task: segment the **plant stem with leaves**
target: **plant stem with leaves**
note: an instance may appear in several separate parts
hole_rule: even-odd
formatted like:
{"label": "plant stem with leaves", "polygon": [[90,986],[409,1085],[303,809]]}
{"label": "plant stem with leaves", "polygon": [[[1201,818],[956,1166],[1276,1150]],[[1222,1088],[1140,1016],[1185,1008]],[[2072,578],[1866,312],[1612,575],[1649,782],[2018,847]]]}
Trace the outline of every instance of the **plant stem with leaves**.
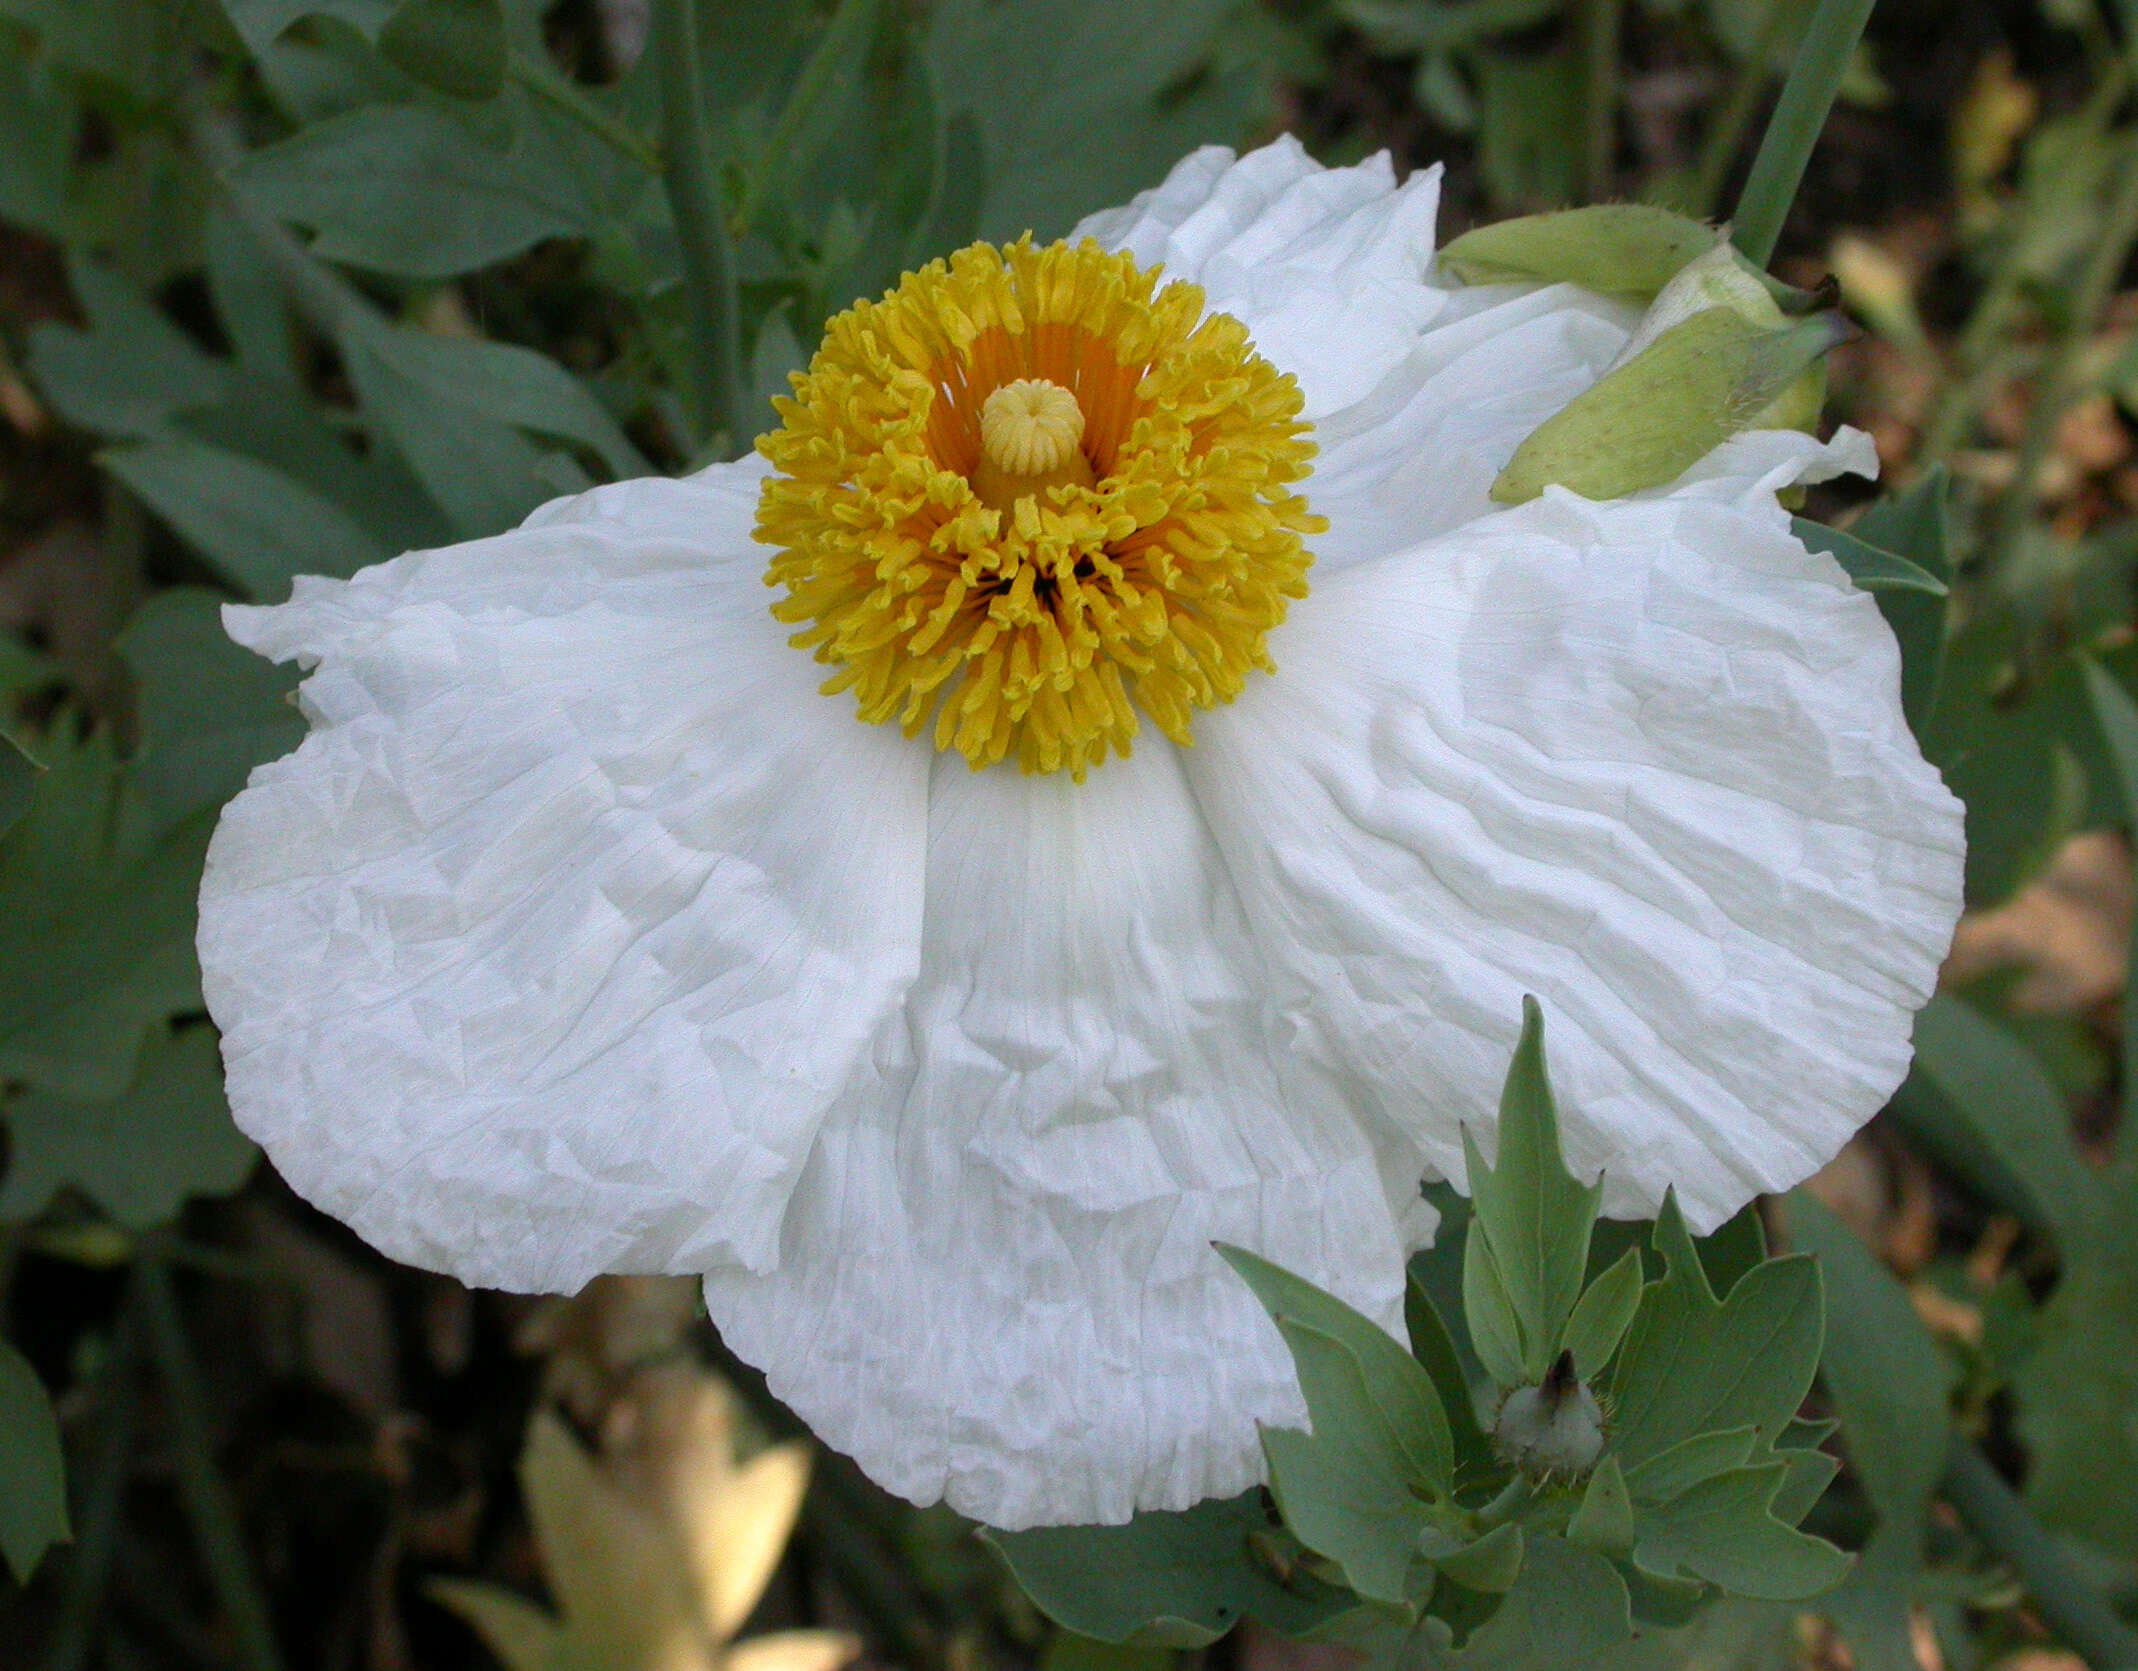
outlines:
{"label": "plant stem with leaves", "polygon": [[2033,518],[2040,479],[2054,450],[2058,428],[2067,410],[2088,391],[2083,363],[2094,327],[2134,246],[2138,244],[2138,123],[2124,133],[2109,207],[2072,291],[2056,344],[2041,371],[2021,441],[2013,476],[1997,504],[1989,555],[1992,566],[2001,567],[2013,557]]}
{"label": "plant stem with leaves", "polygon": [[148,1342],[164,1387],[173,1425],[180,1495],[211,1583],[235,1638],[237,1657],[246,1671],[282,1671],[269,1611],[243,1540],[239,1516],[228,1485],[216,1463],[205,1395],[185,1332],[167,1267],[153,1242],[142,1243],[135,1273]]}
{"label": "plant stem with leaves", "polygon": [[731,451],[743,437],[735,272],[726,207],[708,154],[698,8],[694,0],[654,0],[650,50],[655,53],[661,100],[663,181],[676,228],[689,299],[694,383],[687,405],[697,416],[706,442],[718,431]]}
{"label": "plant stem with leaves", "polygon": [[1751,49],[1739,67],[1705,134],[1689,194],[1688,211],[1701,219],[1711,217],[1717,210],[1731,168],[1739,154],[1769,80],[1774,56],[1803,15],[1806,0],[1772,0]]}
{"label": "plant stem with leaves", "polygon": [[1602,202],[1614,195],[1616,168],[1616,122],[1619,99],[1619,62],[1624,0],[1583,0],[1580,22],[1584,99],[1583,194],[1588,203]]}
{"label": "plant stem with leaves", "polygon": [[2097,1671],[2125,1671],[2138,1665],[2138,1636],[2073,1569],[2064,1553],[1980,1452],[1964,1440],[1955,1441],[1941,1484],[1942,1492],[1978,1537],[1997,1554],[2010,1563],[2026,1583],[2045,1621]]}

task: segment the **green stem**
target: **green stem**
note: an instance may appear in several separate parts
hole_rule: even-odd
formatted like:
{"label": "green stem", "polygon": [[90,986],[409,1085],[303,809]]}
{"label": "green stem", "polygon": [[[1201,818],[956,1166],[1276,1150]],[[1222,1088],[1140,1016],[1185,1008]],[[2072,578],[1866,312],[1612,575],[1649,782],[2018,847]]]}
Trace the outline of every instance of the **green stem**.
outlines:
{"label": "green stem", "polygon": [[1771,64],[1788,31],[1801,17],[1806,0],[1771,0],[1752,49],[1737,70],[1724,101],[1712,117],[1703,141],[1690,192],[1689,212],[1702,220],[1714,216],[1731,168],[1741,149],[1771,75]]}
{"label": "green stem", "polygon": [[59,1615],[48,1644],[42,1671],[80,1671],[96,1642],[116,1544],[136,1432],[139,1404],[138,1358],[142,1303],[138,1282],[130,1287],[103,1371],[104,1419],[102,1438],[88,1473],[80,1530],[68,1569]]}
{"label": "green stem", "polygon": [[2096,1671],[2131,1671],[2138,1666],[2138,1635],[2078,1576],[2063,1552],[1981,1454],[1965,1440],[1955,1440],[1941,1484],[1942,1493],[1985,1545],[2011,1564],[2029,1588],[2045,1622]]}
{"label": "green stem", "polygon": [[697,0],[654,0],[650,49],[657,55],[662,117],[663,180],[680,244],[691,315],[693,367],[696,385],[689,402],[706,431],[723,431],[730,452],[743,440],[735,275],[725,208],[707,151]]}
{"label": "green stem", "polygon": [[1619,63],[1624,0],[1583,0],[1580,15],[1580,33],[1584,67],[1584,199],[1591,203],[1602,202],[1614,195],[1616,172],[1616,122],[1619,100]]}
{"label": "green stem", "polygon": [[2088,390],[2083,365],[2094,323],[2105,305],[2138,238],[2138,124],[2125,135],[2112,200],[2071,294],[2051,355],[2041,371],[2022,437],[2012,480],[1999,497],[1990,546],[1992,566],[2001,567],[2013,554],[2034,514],[2040,477],[2053,453],[2059,424],[2071,405]]}
{"label": "green stem", "polygon": [[1738,248],[1759,267],[1767,266],[1816,144],[1871,11],[1875,0],[1818,0],[1738,203],[1732,236]]}
{"label": "green stem", "polygon": [[243,1541],[237,1509],[227,1483],[216,1464],[205,1395],[185,1333],[166,1265],[153,1245],[144,1242],[136,1269],[148,1338],[166,1394],[174,1429],[180,1494],[212,1586],[234,1636],[238,1658],[247,1671],[280,1671],[281,1664],[265,1602]]}
{"label": "green stem", "polygon": [[651,174],[662,172],[661,151],[647,137],[597,104],[578,85],[548,63],[515,51],[508,61],[508,73],[514,81]]}

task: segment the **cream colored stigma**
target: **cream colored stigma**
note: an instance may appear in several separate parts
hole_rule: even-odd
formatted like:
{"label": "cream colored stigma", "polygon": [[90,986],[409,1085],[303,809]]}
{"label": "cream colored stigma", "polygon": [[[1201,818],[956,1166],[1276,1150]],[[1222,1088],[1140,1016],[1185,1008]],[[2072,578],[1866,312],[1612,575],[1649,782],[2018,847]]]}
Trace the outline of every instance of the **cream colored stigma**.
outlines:
{"label": "cream colored stigma", "polygon": [[1086,418],[1072,391],[1044,378],[1025,378],[1006,383],[987,396],[980,413],[981,455],[969,479],[980,500],[1000,512],[1012,512],[1018,500],[1058,485],[1093,486],[1097,476],[1080,446]]}

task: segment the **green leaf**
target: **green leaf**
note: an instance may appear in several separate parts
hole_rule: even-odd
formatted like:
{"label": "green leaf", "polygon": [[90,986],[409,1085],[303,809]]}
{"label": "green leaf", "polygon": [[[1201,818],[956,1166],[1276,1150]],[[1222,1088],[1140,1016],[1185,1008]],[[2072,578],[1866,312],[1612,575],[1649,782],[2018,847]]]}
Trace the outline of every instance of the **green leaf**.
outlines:
{"label": "green leaf", "polygon": [[60,240],[72,230],[68,186],[79,141],[81,114],[71,87],[53,65],[0,42],[0,220]]}
{"label": "green leaf", "polygon": [[561,367],[532,351],[503,344],[439,338],[351,315],[340,337],[344,356],[369,418],[380,426],[462,538],[486,537],[515,526],[540,503],[593,485],[584,470],[567,454],[536,447],[521,430],[560,436],[593,448],[618,475],[647,473],[649,468],[607,414]]}
{"label": "green leaf", "polygon": [[1464,1475],[1492,1470],[1497,1465],[1491,1442],[1476,1419],[1475,1403],[1455,1344],[1432,1297],[1416,1273],[1411,1272],[1407,1281],[1405,1306],[1406,1324],[1413,1355],[1432,1379],[1450,1431],[1453,1476],[1459,1481]]}
{"label": "green leaf", "polygon": [[118,646],[136,675],[144,745],[133,769],[133,782],[166,822],[175,824],[199,813],[216,810],[240,788],[253,767],[291,752],[302,740],[307,727],[288,697],[299,679],[295,669],[268,662],[236,645],[222,628],[220,598],[199,588],[173,588],[153,596],[121,635]]}
{"label": "green leaf", "polygon": [[946,121],[967,114],[979,129],[985,187],[977,235],[1004,240],[1031,229],[1041,239],[1064,235],[1080,217],[1105,204],[1124,202],[1201,142],[1238,143],[1267,120],[1268,96],[1263,76],[1253,64],[1218,65],[1212,61],[1219,31],[1240,10],[1234,0],[1183,0],[1155,9],[1142,0],[946,0],[932,8],[927,50]]}
{"label": "green leaf", "polygon": [[1784,1482],[1772,1505],[1773,1515],[1785,1524],[1798,1526],[1823,1497],[1840,1470],[1840,1460],[1816,1447],[1779,1448],[1775,1454],[1785,1467]]}
{"label": "green leaf", "polygon": [[1991,1199],[2013,1208],[2028,1222],[2052,1231],[2069,1254],[2090,1242],[2099,1195],[2095,1179],[2075,1150],[2064,1100],[2036,1057],[2010,1031],[1961,1000],[1940,994],[1918,1014],[1914,1030],[1915,1062],[1894,1106],[1912,1130]]}
{"label": "green leaf", "polygon": [[309,573],[343,576],[393,555],[337,506],[287,474],[237,453],[175,437],[118,447],[99,454],[99,461],[225,573],[255,598],[279,602],[296,574]]}
{"label": "green leaf", "polygon": [[1947,1359],[1938,1351],[1902,1287],[1854,1234],[1814,1197],[1800,1190],[1788,1199],[1788,1223],[1796,1244],[1819,1259],[1830,1295],[1821,1370],[1842,1420],[1841,1431],[1855,1471],[1879,1513],[1881,1526],[1911,1541],[1919,1553],[1926,1513],[1949,1450],[1948,1399],[1955,1375]]}
{"label": "green leaf", "polygon": [[[1569,1174],[1562,1159],[1556,1113],[1545,1062],[1541,1011],[1533,998],[1525,998],[1523,1028],[1500,1099],[1494,1164],[1488,1169],[1467,1126],[1463,1132],[1468,1190],[1476,1206],[1465,1261],[1488,1248],[1519,1338],[1522,1377],[1540,1382],[1561,1349],[1567,1323],[1580,1296],[1602,1184],[1584,1187]],[[1473,1315],[1473,1334],[1481,1333]]]}
{"label": "green leaf", "polygon": [[1568,282],[1592,291],[1651,300],[1688,262],[1714,248],[1720,235],[1715,228],[1664,209],[1638,204],[1611,204],[1519,217],[1476,228],[1452,241],[1437,254],[1438,266],[1466,283]]}
{"label": "green leaf", "polygon": [[1533,56],[1485,50],[1472,60],[1481,84],[1479,133],[1480,169],[1493,201],[1506,209],[1564,202],[1574,191],[1577,160],[1578,111],[1581,90],[1580,69],[1573,53],[1563,50]]}
{"label": "green leaf", "polygon": [[[1929,471],[1905,494],[1879,502],[1861,517],[1851,532],[1858,541],[1908,562],[1939,582],[1949,582],[1953,574],[1949,520],[1950,481],[1942,464]],[[1945,598],[1916,587],[1889,587],[1873,593],[1901,648],[1903,668],[1903,707],[1912,729],[1922,734],[1935,707],[1944,664],[1948,612]]]}
{"label": "green leaf", "polygon": [[[1301,1278],[1246,1250],[1219,1244],[1218,1251],[1247,1284],[1281,1329],[1298,1323],[1341,1348],[1356,1369],[1410,1477],[1441,1495],[1448,1490],[1452,1464],[1447,1420],[1434,1381],[1413,1355],[1367,1317]],[[1317,1413],[1305,1363],[1298,1362],[1311,1416]]]}
{"label": "green leaf", "polygon": [[1929,570],[1903,556],[1874,545],[1850,532],[1797,517],[1792,518],[1792,529],[1807,548],[1831,554],[1856,585],[1870,592],[1906,591],[1943,599],[1950,592],[1947,583]]}
{"label": "green leaf", "polygon": [[1694,1436],[1750,1427],[1767,1444],[1779,1436],[1802,1402],[1816,1369],[1823,1326],[1822,1290],[1816,1261],[1800,1256],[1767,1261],[1738,1280],[1725,1302],[1716,1300],[1673,1196],[1667,1198],[1655,1228],[1655,1241],[1667,1264],[1664,1278],[1647,1286],[1616,1363],[1612,1379],[1613,1447],[1635,1484],[1639,1464]]}
{"label": "green leaf", "polygon": [[0,1340],[0,1549],[18,1584],[26,1584],[48,1547],[71,1537],[65,1492],[64,1467],[57,1423],[48,1396],[34,1369],[12,1346]]}
{"label": "green leaf", "polygon": [[1472,1633],[1460,1651],[1438,1653],[1420,1663],[1448,1666],[1449,1671],[1536,1671],[1604,1665],[1606,1655],[1633,1636],[1627,1587],[1608,1560],[1553,1536],[1530,1537],[1521,1575],[1499,1609]]}
{"label": "green leaf", "polygon": [[436,280],[509,258],[548,237],[590,233],[584,191],[521,131],[502,143],[446,110],[424,106],[375,104],[323,121],[276,145],[251,153],[232,173],[236,187],[276,216],[314,229],[317,255],[385,273]]}
{"label": "green leaf", "polygon": [[39,767],[12,737],[0,731],[0,836],[4,836],[34,804]]}
{"label": "green leaf", "polygon": [[1659,1504],[1668,1502],[1701,1480],[1748,1465],[1762,1440],[1756,1428],[1748,1427],[1700,1433],[1682,1440],[1643,1460],[1629,1472],[1628,1485],[1633,1495],[1643,1503]]}
{"label": "green leaf", "polygon": [[1390,52],[1443,51],[1470,46],[1489,36],[1523,30],[1558,15],[1564,0],[1430,0],[1339,0],[1337,12]]}
{"label": "green leaf", "polygon": [[87,330],[54,323],[39,324],[30,334],[28,369],[46,399],[69,422],[100,435],[132,437],[152,435],[175,413],[215,404],[228,394],[228,368],[194,343],[128,282],[99,263],[76,257],[69,265],[70,285],[88,317]]}
{"label": "green leaf", "polygon": [[57,731],[42,744],[49,767],[39,782],[36,803],[0,845],[0,1074],[86,1101],[118,1097],[131,1083],[142,1040],[168,1017],[199,1008],[200,999],[194,952],[195,896],[211,821],[203,816],[167,829],[145,813],[101,739],[76,744]]}
{"label": "green leaf", "polygon": [[1249,1284],[1275,1320],[1294,1360],[1313,1431],[1264,1430],[1263,1439],[1274,1491],[1286,1524],[1308,1547],[1337,1563],[1360,1594],[1401,1606],[1409,1595],[1408,1577],[1418,1536],[1430,1523],[1428,1500],[1449,1495],[1452,1467],[1447,1422],[1431,1378],[1413,1357],[1369,1320],[1303,1281],[1243,1250],[1221,1246],[1219,1250]]}
{"label": "green leaf", "polygon": [[1674,480],[1716,447],[1750,425],[1808,368],[1840,339],[1834,316],[1818,316],[1778,328],[1764,328],[1726,307],[1711,307],[1672,327],[1630,361],[1612,370],[1527,437],[1492,487],[1491,498],[1502,504],[1522,504],[1556,484],[1595,501],[1617,498]]}
{"label": "green leaf", "polygon": [[1464,1314],[1470,1341],[1490,1379],[1501,1388],[1520,1385],[1524,1378],[1524,1348],[1519,1323],[1493,1248],[1475,1217],[1467,1227],[1461,1271]]}
{"label": "green leaf", "polygon": [[221,0],[225,11],[243,41],[256,55],[270,45],[300,18],[317,15],[336,17],[358,28],[367,38],[374,38],[395,9],[399,0]]}
{"label": "green leaf", "polygon": [[1580,1505],[1568,1527],[1567,1536],[1572,1543],[1603,1555],[1621,1556],[1631,1553],[1635,1535],[1634,1509],[1629,1489],[1616,1457],[1607,1455],[1591,1475]]}
{"label": "green leaf", "polygon": [[1638,1310],[1642,1292],[1644,1275],[1639,1248],[1630,1248],[1586,1289],[1569,1319],[1564,1334],[1564,1347],[1573,1353],[1577,1377],[1585,1381],[1595,1378],[1606,1367]]}
{"label": "green leaf", "polygon": [[415,80],[452,97],[484,101],[497,95],[503,84],[507,60],[506,34],[499,0],[404,0],[378,33],[376,45],[383,59]]}
{"label": "green leaf", "polygon": [[789,195],[787,184],[808,174],[862,90],[872,41],[879,27],[880,0],[840,0],[796,78],[773,129],[745,180],[737,221],[743,228],[753,224],[763,203]]}
{"label": "green leaf", "polygon": [[1482,1594],[1506,1594],[1515,1584],[1524,1565],[1526,1537],[1518,1524],[1504,1523],[1450,1552],[1433,1556],[1436,1568],[1448,1581]]}
{"label": "green leaf", "polygon": [[[2093,718],[2102,736],[2121,797],[2126,824],[2138,831],[2138,705],[2093,657],[2082,657],[2082,668]],[[2138,1060],[2138,981],[2126,981],[2122,1002],[2121,1034],[2126,1062]],[[2126,1073],[2122,1089],[2123,1131],[2128,1132],[2138,1125],[2138,1078]],[[2119,1137],[2119,1147],[2125,1154],[2138,1154],[2138,1138]]]}
{"label": "green leaf", "polygon": [[1101,1641],[1187,1648],[1206,1645],[1249,1616],[1287,1635],[1302,1636],[1357,1606],[1356,1598],[1264,1554],[1283,1536],[1264,1508],[1263,1492],[1255,1489],[1233,1499],[1210,1499],[1180,1513],[1141,1513],[1125,1525],[1043,1527],[1014,1533],[983,1528],[980,1536],[999,1553],[1034,1604],[1063,1627]]}
{"label": "green leaf", "polygon": [[1720,1297],[1726,1297],[1738,1280],[1767,1259],[1768,1251],[1760,1207],[1756,1200],[1749,1202],[1708,1236],[1694,1239],[1709,1286]]}
{"label": "green leaf", "polygon": [[1711,1581],[1734,1595],[1777,1601],[1802,1601],[1831,1589],[1847,1575],[1851,1558],[1829,1544],[1800,1532],[1773,1517],[1772,1505],[1785,1480],[1786,1466],[1777,1462],[1731,1470],[1702,1480],[1667,1504],[1639,1515],[1634,1559],[1640,1567],[1663,1578],[1686,1577]]}
{"label": "green leaf", "polygon": [[257,1151],[233,1126],[223,1092],[216,1036],[209,1027],[195,1026],[173,1035],[152,1036],[142,1051],[135,1081],[118,1098],[89,1103],[42,1092],[27,1092],[6,1103],[10,1165],[0,1192],[0,1221],[21,1221],[38,1215],[62,1187],[76,1186],[124,1228],[143,1229],[169,1221],[191,1196],[229,1193],[246,1181]]}
{"label": "green leaf", "polygon": [[292,385],[297,382],[296,339],[281,279],[262,257],[256,235],[242,224],[225,201],[219,200],[211,211],[206,230],[208,284],[218,320],[235,351],[237,361],[252,377]]}
{"label": "green leaf", "polygon": [[344,351],[388,369],[396,379],[436,400],[498,423],[583,446],[598,456],[613,476],[620,479],[652,474],[652,468],[604,407],[570,372],[546,355],[518,346],[489,340],[447,337],[391,326],[366,318],[347,326],[342,335]]}
{"label": "green leaf", "polygon": [[[1286,1527],[1309,1549],[1337,1565],[1347,1584],[1365,1598],[1401,1607],[1416,1600],[1411,1578],[1418,1539],[1432,1523],[1424,1504],[1385,1468],[1386,1448],[1336,1422],[1328,1422],[1314,1434],[1288,1429],[1263,1429],[1262,1438],[1272,1492]],[[1331,1389],[1341,1384],[1340,1372],[1333,1369],[1323,1379]],[[1293,1340],[1297,1326],[1285,1331],[1287,1344],[1299,1351]]]}

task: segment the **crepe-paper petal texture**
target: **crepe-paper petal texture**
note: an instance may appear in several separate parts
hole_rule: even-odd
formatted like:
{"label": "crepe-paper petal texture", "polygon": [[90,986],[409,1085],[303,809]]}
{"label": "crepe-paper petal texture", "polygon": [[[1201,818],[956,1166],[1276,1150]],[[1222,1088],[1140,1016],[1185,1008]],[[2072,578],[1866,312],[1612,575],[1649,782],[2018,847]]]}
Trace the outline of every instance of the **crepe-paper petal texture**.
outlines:
{"label": "crepe-paper petal texture", "polygon": [[[298,1188],[398,1257],[501,1287],[570,1289],[600,1270],[696,1271],[724,1336],[815,1429],[892,1490],[1003,1526],[1109,1520],[1240,1490],[1261,1476],[1256,1424],[1302,1418],[1286,1349],[1211,1242],[1252,1248],[1395,1327],[1406,1255],[1432,1234],[1422,1181],[1463,1181],[1461,1126],[1486,1146],[1525,992],[1545,1006],[1569,1156],[1616,1213],[1649,1213],[1672,1187],[1702,1227],[1819,1167],[1895,1086],[1960,905],[1961,815],[1902,721],[1897,650],[1871,599],[1792,535],[1778,491],[1872,462],[1861,436],[1739,435],[1670,484],[1604,503],[1556,489],[1508,510],[1489,491],[1523,439],[1604,374],[1640,323],[1625,303],[1562,286],[1454,286],[1432,266],[1437,174],[1321,168],[1288,140],[1244,156],[1199,150],[1153,190],[1078,229],[1136,264],[1243,327],[1251,377],[1261,459],[1285,458],[1287,422],[1317,448],[1301,514],[1268,479],[1233,498],[1314,557],[1236,695],[1059,770],[968,764],[923,712],[856,717],[857,620],[931,644],[957,622],[982,645],[1041,582],[970,558],[995,512],[914,456],[861,468],[850,491],[896,510],[850,584],[880,585],[966,540],[926,603],[850,615],[797,650],[766,586],[763,460],[553,504],[515,533],[300,586],[288,605],[230,612],[240,641],[305,666],[310,738],[231,803],[205,879],[200,949],[239,1120]],[[1030,460],[986,491],[1031,550],[1088,484],[1058,381],[971,422],[980,457]],[[884,327],[867,417],[990,392]],[[1186,656],[1223,611],[1194,589],[1198,497],[1169,502],[1177,563],[1149,563],[1180,617],[1133,640]],[[1126,535],[1099,576],[1047,571],[1096,610],[1140,608]],[[944,354],[1014,371],[1014,343],[948,311]],[[1111,387],[1106,447],[1141,445],[1123,412],[1135,379]],[[979,284],[983,262],[908,285]]]}

